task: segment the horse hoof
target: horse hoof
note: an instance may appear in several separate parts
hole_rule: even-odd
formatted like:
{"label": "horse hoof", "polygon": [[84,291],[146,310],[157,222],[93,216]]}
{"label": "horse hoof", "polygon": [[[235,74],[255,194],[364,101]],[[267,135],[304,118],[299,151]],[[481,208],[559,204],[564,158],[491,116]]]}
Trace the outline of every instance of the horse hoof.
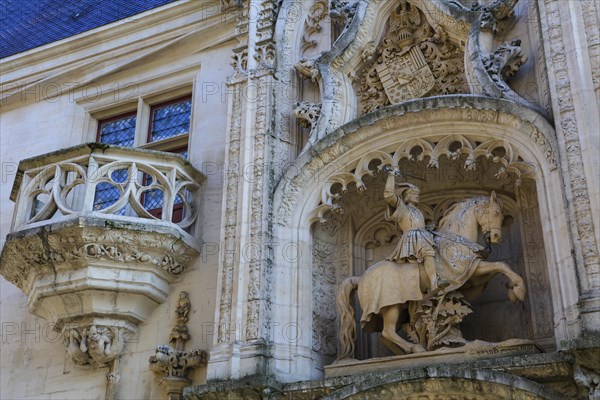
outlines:
{"label": "horse hoof", "polygon": [[418,344],[411,347],[411,353],[419,353],[426,352],[426,350],[422,345]]}

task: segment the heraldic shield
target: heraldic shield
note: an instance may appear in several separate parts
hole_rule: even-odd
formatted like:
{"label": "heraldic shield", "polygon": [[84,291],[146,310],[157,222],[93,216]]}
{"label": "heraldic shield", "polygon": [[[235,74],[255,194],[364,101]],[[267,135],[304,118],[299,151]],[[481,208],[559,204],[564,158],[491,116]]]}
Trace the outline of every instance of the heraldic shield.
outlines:
{"label": "heraldic shield", "polygon": [[421,50],[417,45],[413,45],[406,51],[393,59],[386,60],[375,67],[387,95],[392,104],[396,104],[411,99],[421,97],[429,92],[435,86],[435,79],[431,71]]}

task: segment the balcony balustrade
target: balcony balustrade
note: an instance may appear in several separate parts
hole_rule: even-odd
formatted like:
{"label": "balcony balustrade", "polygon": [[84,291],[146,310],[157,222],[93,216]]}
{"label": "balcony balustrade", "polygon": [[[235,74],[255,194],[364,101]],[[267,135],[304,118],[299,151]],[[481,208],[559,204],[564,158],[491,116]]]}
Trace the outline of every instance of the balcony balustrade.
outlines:
{"label": "balcony balustrade", "polygon": [[11,195],[15,205],[12,227],[0,257],[0,273],[28,296],[30,312],[56,324],[54,329],[64,334],[67,351],[76,364],[102,366],[115,359],[122,350],[127,338],[169,294],[169,284],[179,277],[199,254],[200,235],[195,229],[205,177],[180,156],[162,152],[125,148],[89,143],[21,161]]}

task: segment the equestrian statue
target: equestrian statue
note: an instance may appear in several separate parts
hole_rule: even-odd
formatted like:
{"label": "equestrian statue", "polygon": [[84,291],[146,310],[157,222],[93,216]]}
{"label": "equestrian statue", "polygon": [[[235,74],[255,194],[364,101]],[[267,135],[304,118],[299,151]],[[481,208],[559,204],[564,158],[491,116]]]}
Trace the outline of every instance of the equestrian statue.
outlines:
{"label": "equestrian statue", "polygon": [[[395,223],[400,235],[396,248],[386,259],[373,265],[360,277],[349,277],[341,283],[336,296],[336,303],[340,322],[340,345],[339,360],[353,357],[356,334],[354,311],[351,305],[351,296],[356,289],[362,311],[361,326],[365,332],[382,332],[381,341],[397,354],[423,352],[444,346],[466,343],[458,327],[463,317],[472,311],[468,302],[482,293],[491,277],[498,272],[504,275],[510,280],[508,295],[511,301],[524,301],[526,291],[523,279],[504,262],[489,262],[483,260],[486,248],[477,242],[480,228],[487,242],[494,244],[501,242],[503,213],[494,191],[488,196],[477,196],[455,204],[445,213],[436,230],[426,226],[423,213],[417,208],[420,192],[417,186],[403,182],[396,182],[401,175],[399,170],[386,165],[383,170],[388,172],[384,193],[386,203],[385,218]],[[402,326],[410,342],[397,334],[404,310],[408,310],[408,322]]]}

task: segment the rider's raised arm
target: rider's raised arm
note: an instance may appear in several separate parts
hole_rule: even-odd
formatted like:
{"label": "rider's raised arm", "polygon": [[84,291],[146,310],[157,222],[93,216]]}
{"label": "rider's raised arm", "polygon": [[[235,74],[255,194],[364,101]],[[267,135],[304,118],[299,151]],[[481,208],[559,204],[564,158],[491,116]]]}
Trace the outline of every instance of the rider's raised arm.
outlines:
{"label": "rider's raised arm", "polygon": [[388,175],[384,191],[384,198],[388,204],[393,207],[397,207],[400,202],[395,192],[395,175],[396,175],[395,171],[390,171]]}

